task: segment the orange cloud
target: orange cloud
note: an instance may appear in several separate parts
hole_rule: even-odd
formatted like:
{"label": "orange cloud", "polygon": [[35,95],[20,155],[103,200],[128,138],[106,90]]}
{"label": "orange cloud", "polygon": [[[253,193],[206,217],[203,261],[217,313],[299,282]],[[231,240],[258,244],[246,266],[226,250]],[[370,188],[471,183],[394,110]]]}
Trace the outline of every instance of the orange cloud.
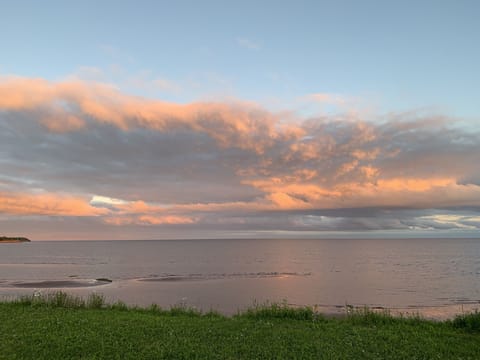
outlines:
{"label": "orange cloud", "polygon": [[373,160],[379,155],[380,151],[380,149],[376,148],[374,150],[368,151],[357,149],[352,152],[352,155],[356,158],[360,160]]}
{"label": "orange cloud", "polygon": [[316,94],[311,94],[305,97],[306,100],[320,103],[333,104],[337,104],[337,105],[346,103],[346,99],[340,95],[336,95],[327,93],[314,93]]}
{"label": "orange cloud", "polygon": [[129,214],[152,213],[158,212],[165,211],[165,207],[154,205],[149,204],[143,201],[134,201],[121,204],[115,205],[115,208],[122,213]]}
{"label": "orange cloud", "polygon": [[380,170],[378,168],[368,165],[369,166],[364,166],[360,167],[361,172],[362,172],[369,181],[371,181],[375,178],[380,174]]}
{"label": "orange cloud", "polygon": [[196,222],[196,219],[194,218],[183,216],[172,216],[174,215],[166,216],[157,216],[146,215],[138,217],[138,220],[142,223],[158,225],[159,224],[191,224]]}
{"label": "orange cloud", "polygon": [[85,121],[76,116],[69,114],[58,114],[57,114],[43,118],[40,122],[45,127],[50,131],[54,133],[62,133],[79,130],[85,127],[86,124]]}
{"label": "orange cloud", "polygon": [[64,216],[97,216],[106,214],[108,210],[98,208],[91,206],[84,198],[65,195],[60,195],[48,193],[49,194],[4,193],[0,193],[0,213],[12,215],[41,215]]}
{"label": "orange cloud", "polygon": [[11,77],[0,79],[0,109],[7,110],[17,110],[30,109],[43,106],[53,100],[55,96],[54,90],[50,84],[46,80],[40,79],[34,79]]}
{"label": "orange cloud", "polygon": [[266,196],[266,199],[272,202],[273,208],[280,210],[287,210],[304,209],[310,207],[308,203],[307,203],[301,199],[296,198],[286,193],[279,192],[275,192]]}
{"label": "orange cloud", "polygon": [[[90,128],[106,130],[98,124],[106,124],[123,130],[121,137],[128,141],[131,130],[143,129],[170,134],[173,140],[177,132],[186,131],[202,134],[186,156],[181,155],[189,174],[159,163],[182,147],[175,140],[167,151],[159,149],[158,163],[154,147],[135,178],[140,184],[144,175],[156,179],[160,171],[171,172],[181,187],[183,175],[190,184],[196,181],[208,183],[195,199],[188,198],[195,190],[177,201],[182,204],[161,205],[141,200],[132,201],[96,196],[89,203],[80,197],[52,194],[0,193],[0,212],[21,215],[101,216],[105,223],[116,225],[192,224],[199,221],[201,212],[283,211],[305,209],[333,209],[359,207],[431,207],[476,205],[480,204],[480,187],[476,185],[460,185],[461,180],[475,174],[470,170],[473,157],[464,160],[472,146],[468,147],[462,133],[453,141],[449,134],[436,143],[437,126],[443,119],[427,119],[416,122],[391,121],[378,125],[349,118],[341,121],[335,118],[295,119],[285,123],[280,116],[247,102],[228,103],[212,102],[177,104],[125,95],[113,87],[103,84],[77,81],[51,82],[40,79],[4,78],[0,80],[0,111],[25,111],[35,115],[27,118],[39,122],[46,131],[56,133],[55,139],[68,132],[78,132],[79,142]],[[111,171],[117,171],[111,178],[130,171],[136,159],[127,159],[120,169],[107,166],[117,147],[99,146],[95,140],[89,139],[88,146],[93,145],[104,156],[88,170],[97,179]],[[144,181],[151,187],[137,196],[147,199],[152,193],[157,199],[172,198],[162,194],[162,176],[158,182]],[[222,148],[236,148],[223,157],[223,149],[211,149],[210,142],[206,153],[201,153],[204,135],[208,135]],[[444,167],[437,151],[445,145],[453,148],[450,164]],[[220,160],[202,170],[192,152],[197,150],[197,145],[203,162]],[[127,176],[120,187],[111,193],[118,194],[131,184]],[[219,189],[231,189],[240,190],[233,195],[224,190],[225,196],[215,196]],[[142,137],[138,137],[131,149],[143,149]],[[54,150],[68,149],[68,142],[59,141]],[[326,95],[317,93],[317,101],[331,101]],[[89,164],[93,150],[79,162]],[[55,161],[52,162],[51,176],[56,176]],[[67,179],[63,184],[66,188],[76,180]],[[210,195],[225,202],[210,202]],[[19,163],[29,157],[22,154]],[[168,136],[155,134],[159,140]],[[435,176],[428,171],[436,167]],[[22,171],[12,175],[24,176]],[[237,199],[252,199],[248,201],[234,201]],[[39,150],[33,145],[29,151]],[[77,174],[84,173],[80,166]],[[112,141],[106,137],[100,141]],[[466,139],[474,143],[477,139]]]}
{"label": "orange cloud", "polygon": [[[480,201],[480,186],[472,185],[459,185],[454,178],[404,178],[380,179],[373,182],[368,181],[364,182],[337,183],[329,187],[309,182],[294,182],[287,178],[273,178],[262,180],[249,181],[245,182],[265,192],[265,197],[260,201],[256,201],[250,204],[251,208],[260,208],[273,210],[318,209],[382,206],[396,207],[405,206],[437,207],[457,205],[475,205]],[[378,174],[378,170],[373,168],[361,169],[366,172],[367,178]]]}
{"label": "orange cloud", "polygon": [[278,137],[290,138],[299,136],[303,133],[301,129],[292,125],[282,126],[270,113],[251,103],[205,103],[177,104],[145,99],[122,94],[112,87],[104,84],[73,81],[54,83],[41,79],[28,79],[12,77],[0,79],[0,110],[20,111],[25,110],[57,110],[63,108],[65,124],[61,124],[59,119],[42,120],[47,129],[57,132],[74,131],[84,127],[87,121],[96,121],[113,125],[125,130],[141,127],[161,131],[186,129],[206,133],[224,147],[232,146],[256,151],[260,153]]}
{"label": "orange cloud", "polygon": [[396,191],[405,191],[418,193],[419,192],[424,192],[429,191],[435,188],[442,188],[454,186],[456,185],[456,180],[453,178],[395,178],[381,180],[383,179],[378,180],[377,184],[378,188],[383,190]]}

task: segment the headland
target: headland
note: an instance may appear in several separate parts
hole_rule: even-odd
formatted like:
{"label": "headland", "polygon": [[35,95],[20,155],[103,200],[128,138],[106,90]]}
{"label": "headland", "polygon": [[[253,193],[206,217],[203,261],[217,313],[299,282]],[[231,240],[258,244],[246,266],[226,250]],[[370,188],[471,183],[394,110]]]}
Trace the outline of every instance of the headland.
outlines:
{"label": "headland", "polygon": [[12,237],[0,236],[0,243],[18,243],[29,242],[31,241],[27,238],[23,237]]}

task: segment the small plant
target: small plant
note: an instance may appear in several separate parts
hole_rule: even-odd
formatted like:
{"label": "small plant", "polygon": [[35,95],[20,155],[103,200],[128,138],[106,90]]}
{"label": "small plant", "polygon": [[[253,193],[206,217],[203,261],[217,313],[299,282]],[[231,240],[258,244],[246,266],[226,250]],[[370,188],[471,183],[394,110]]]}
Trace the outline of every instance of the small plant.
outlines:
{"label": "small plant", "polygon": [[68,294],[61,291],[46,293],[36,292],[32,295],[26,295],[21,297],[15,302],[24,305],[39,307],[66,308],[74,309],[91,308],[102,308],[105,304],[105,300],[103,296],[95,293],[91,294],[86,301],[81,297]]}
{"label": "small plant", "polygon": [[55,307],[70,308],[81,308],[85,307],[85,303],[82,298],[73,296],[68,294],[64,292],[57,292],[48,294],[46,300],[47,306]]}
{"label": "small plant", "polygon": [[125,303],[121,301],[118,301],[109,306],[109,308],[116,310],[119,310],[124,311],[129,310],[129,307]]}
{"label": "small plant", "polygon": [[390,310],[381,308],[373,309],[366,306],[362,307],[355,307],[350,305],[346,305],[346,315],[345,320],[353,324],[366,325],[383,325],[397,323],[401,322],[411,324],[419,324],[427,322],[418,313],[409,315],[399,314],[393,315]]}
{"label": "small plant", "polygon": [[87,300],[87,307],[90,309],[98,309],[104,307],[105,303],[105,299],[103,295],[95,293],[91,293],[93,294],[90,294]]}
{"label": "small plant", "polygon": [[215,318],[222,318],[226,317],[224,316],[216,310],[210,309],[208,312],[204,313],[203,314],[204,317]]}
{"label": "small plant", "polygon": [[383,309],[380,311],[375,311],[367,307],[355,307],[347,305],[347,310],[346,312],[347,316],[347,320],[354,323],[371,324],[384,324],[392,322],[394,319],[389,310]]}
{"label": "small plant", "polygon": [[306,306],[302,307],[296,307],[290,306],[285,300],[281,303],[271,303],[267,302],[263,304],[254,304],[254,306],[237,315],[239,317],[244,317],[262,319],[274,318],[304,320],[318,320],[324,317],[311,307]]}
{"label": "small plant", "polygon": [[157,304],[154,303],[150,305],[146,310],[153,313],[161,313],[163,311],[161,307]]}
{"label": "small plant", "polygon": [[170,315],[176,316],[180,315],[182,316],[186,316],[195,317],[202,316],[202,312],[195,308],[191,307],[187,307],[187,306],[183,304],[179,304],[171,307],[169,311]]}
{"label": "small plant", "polygon": [[456,317],[454,319],[452,322],[453,327],[466,330],[466,331],[473,332],[480,332],[480,312],[476,311],[473,313],[467,314],[463,314]]}

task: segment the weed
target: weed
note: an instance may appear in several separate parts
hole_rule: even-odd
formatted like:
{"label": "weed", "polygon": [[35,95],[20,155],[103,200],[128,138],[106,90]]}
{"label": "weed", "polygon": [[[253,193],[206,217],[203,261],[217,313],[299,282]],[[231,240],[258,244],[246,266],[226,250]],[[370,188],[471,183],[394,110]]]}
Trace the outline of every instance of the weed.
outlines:
{"label": "weed", "polygon": [[463,314],[456,317],[455,318],[451,323],[454,327],[459,329],[463,329],[470,332],[480,332],[480,312],[476,311],[473,313],[467,314]]}

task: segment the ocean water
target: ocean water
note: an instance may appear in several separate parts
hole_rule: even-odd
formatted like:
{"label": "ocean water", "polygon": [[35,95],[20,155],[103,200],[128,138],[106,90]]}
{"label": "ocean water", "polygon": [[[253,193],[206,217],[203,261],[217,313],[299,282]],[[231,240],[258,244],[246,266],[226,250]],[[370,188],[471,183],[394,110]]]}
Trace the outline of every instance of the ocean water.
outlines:
{"label": "ocean water", "polygon": [[[61,290],[84,296],[94,292],[103,294],[111,303],[118,300],[143,306],[155,303],[165,307],[182,304],[205,310],[213,309],[230,314],[256,303],[285,301],[292,305],[310,305],[326,312],[340,312],[347,305],[416,311],[439,318],[480,306],[480,239],[281,239],[217,240],[129,241],[48,241],[19,244],[0,244],[0,296],[9,298],[38,291],[45,292]],[[99,281],[95,279],[109,279],[113,282]]]}

